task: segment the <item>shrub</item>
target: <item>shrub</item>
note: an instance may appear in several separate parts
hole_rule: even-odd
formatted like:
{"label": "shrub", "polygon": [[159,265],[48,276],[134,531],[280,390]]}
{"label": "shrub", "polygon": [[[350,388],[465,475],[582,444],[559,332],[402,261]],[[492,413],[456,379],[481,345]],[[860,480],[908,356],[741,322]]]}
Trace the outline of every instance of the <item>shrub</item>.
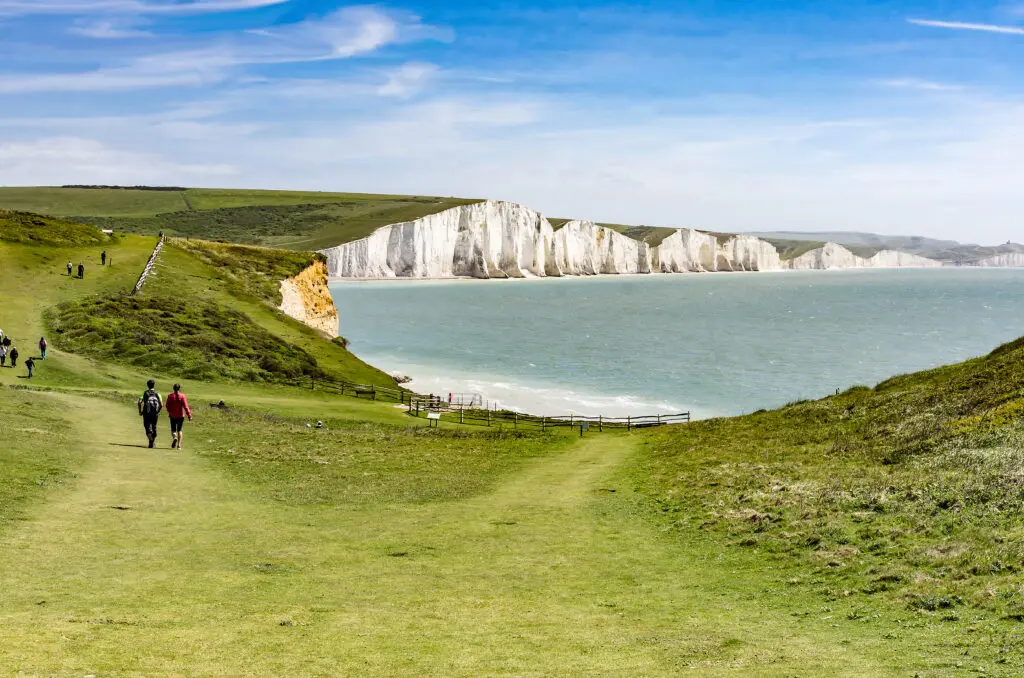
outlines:
{"label": "shrub", "polygon": [[47,312],[46,319],[57,348],[96,358],[129,364],[192,379],[226,379],[263,382],[286,381],[323,374],[314,358],[301,348],[283,341],[256,324],[247,315],[207,300],[155,297],[101,296],[67,302]]}

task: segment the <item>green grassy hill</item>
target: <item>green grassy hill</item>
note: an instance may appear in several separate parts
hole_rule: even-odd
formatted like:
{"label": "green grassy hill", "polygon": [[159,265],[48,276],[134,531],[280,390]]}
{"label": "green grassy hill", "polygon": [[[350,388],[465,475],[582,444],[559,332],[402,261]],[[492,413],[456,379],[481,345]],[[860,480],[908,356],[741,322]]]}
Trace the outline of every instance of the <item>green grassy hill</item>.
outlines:
{"label": "green grassy hill", "polygon": [[[156,242],[149,236],[102,237],[91,227],[31,215],[0,221],[0,265],[7,292],[0,307],[0,326],[30,356],[40,334],[49,334],[52,350],[30,381],[22,366],[0,370],[0,666],[19,675],[498,675],[1017,676],[1024,672],[1021,538],[1024,534],[1024,339],[978,359],[748,416],[647,431],[587,433],[459,426],[446,420],[435,430],[390,404],[337,396],[281,383],[291,374],[320,373],[384,385],[393,381],[340,346],[276,311],[276,281],[313,261],[313,253],[171,239],[141,296],[126,297]],[[165,418],[156,449],[146,449],[134,401],[149,376],[164,390],[181,381],[195,413],[182,450],[169,450]],[[83,280],[64,275],[67,259],[86,264]]]}
{"label": "green grassy hill", "polygon": [[1024,483],[1019,472],[1024,464],[1024,338],[966,363],[893,378],[873,388],[859,387],[820,401],[796,403],[776,411],[703,422],[650,435],[648,455],[635,477],[673,527],[683,534],[699,531],[763,558],[791,588],[805,587],[819,593],[825,601],[842,600],[847,607],[876,610],[888,607],[923,622],[957,625],[963,630],[980,622],[1024,619],[1024,599],[1019,586],[1024,552],[1019,538],[1024,532]]}
{"label": "green grassy hill", "polygon": [[263,245],[296,250],[315,250],[364,237],[380,226],[411,220],[461,205],[480,202],[472,199],[345,193],[211,189],[160,190],[148,189],[31,187],[27,188],[0,188],[0,209],[28,211],[59,217],[66,217],[119,232],[147,235],[165,234],[185,237]]}

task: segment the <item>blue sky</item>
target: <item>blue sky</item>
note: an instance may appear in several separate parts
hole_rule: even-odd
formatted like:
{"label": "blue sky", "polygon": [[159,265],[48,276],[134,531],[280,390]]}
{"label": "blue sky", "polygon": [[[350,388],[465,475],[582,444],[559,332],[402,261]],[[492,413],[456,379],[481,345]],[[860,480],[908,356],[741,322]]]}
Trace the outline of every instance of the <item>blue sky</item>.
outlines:
{"label": "blue sky", "polygon": [[1023,238],[1024,176],[1024,2],[818,0],[802,2],[495,2],[490,0],[351,5],[325,0],[0,0],[0,185],[87,183],[158,184],[384,192],[488,197],[521,201],[554,216],[728,230],[857,230],[919,234],[990,243]]}

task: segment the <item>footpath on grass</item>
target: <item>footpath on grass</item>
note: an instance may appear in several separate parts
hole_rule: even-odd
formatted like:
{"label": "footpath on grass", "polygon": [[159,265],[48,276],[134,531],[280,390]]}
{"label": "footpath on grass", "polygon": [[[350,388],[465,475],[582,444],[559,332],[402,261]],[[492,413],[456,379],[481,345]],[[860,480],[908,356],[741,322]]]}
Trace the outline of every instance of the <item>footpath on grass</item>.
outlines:
{"label": "footpath on grass", "polygon": [[895,667],[905,658],[871,629],[863,632],[810,622],[782,603],[764,603],[743,564],[701,544],[668,539],[636,512],[636,503],[619,469],[633,452],[633,438],[624,435],[586,438],[566,453],[532,462],[491,492],[459,502],[361,506],[302,507],[269,502],[190,451],[205,446],[201,425],[187,431],[185,452],[169,450],[165,434],[157,450],[147,450],[134,408],[109,400],[54,393],[77,423],[77,440],[92,462],[72,487],[55,492],[31,519],[0,538],[0,624],[4,630],[0,666],[27,675],[679,675],[903,675]]}

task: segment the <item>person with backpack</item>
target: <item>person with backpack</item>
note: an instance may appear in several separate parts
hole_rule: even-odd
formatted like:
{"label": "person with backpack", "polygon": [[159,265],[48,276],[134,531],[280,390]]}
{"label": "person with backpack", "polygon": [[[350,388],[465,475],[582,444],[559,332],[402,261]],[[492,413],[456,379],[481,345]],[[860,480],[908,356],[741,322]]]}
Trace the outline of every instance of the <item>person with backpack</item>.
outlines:
{"label": "person with backpack", "polygon": [[7,354],[8,353],[6,345],[0,343],[0,367],[4,367],[6,362]]}
{"label": "person with backpack", "polygon": [[69,260],[66,264],[68,277],[72,277],[72,273],[73,265],[71,261]]}
{"label": "person with backpack", "polygon": [[28,378],[32,379],[34,371],[34,365],[35,361],[33,357],[30,356],[25,362],[25,365],[28,371]]}
{"label": "person with backpack", "polygon": [[101,265],[106,265],[107,254],[104,250],[101,254]]}
{"label": "person with backpack", "polygon": [[41,360],[46,358],[46,353],[48,345],[44,337],[41,337],[39,341],[40,356]]}
{"label": "person with backpack", "polygon": [[9,350],[9,355],[11,362],[12,368],[16,368],[19,355],[17,348],[12,345]]}
{"label": "person with backpack", "polygon": [[84,263],[79,263],[78,268],[78,275],[79,279],[84,279]]}
{"label": "person with backpack", "polygon": [[144,426],[149,443],[149,448],[154,448],[157,435],[157,426],[160,413],[162,409],[162,400],[160,395],[155,389],[155,381],[151,379],[147,381],[147,389],[138,400],[138,408],[140,416],[142,416]]}
{"label": "person with backpack", "polygon": [[182,429],[185,417],[191,422],[192,420],[192,414],[187,399],[184,394],[180,392],[181,387],[180,384],[174,384],[172,393],[168,395],[165,405],[170,419],[172,440],[171,449],[182,449]]}

